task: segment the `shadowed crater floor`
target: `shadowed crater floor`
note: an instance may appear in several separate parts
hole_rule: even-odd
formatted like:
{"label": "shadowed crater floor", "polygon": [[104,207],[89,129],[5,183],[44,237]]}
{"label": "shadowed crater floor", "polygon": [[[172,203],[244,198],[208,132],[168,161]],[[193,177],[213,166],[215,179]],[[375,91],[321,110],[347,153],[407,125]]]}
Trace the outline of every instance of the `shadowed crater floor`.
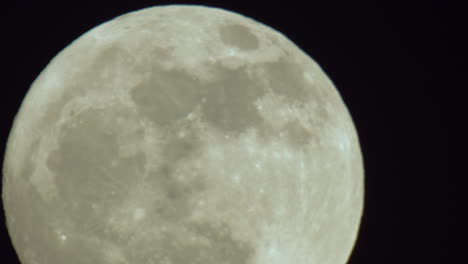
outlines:
{"label": "shadowed crater floor", "polygon": [[250,29],[242,25],[227,25],[220,28],[219,32],[222,42],[228,45],[236,47],[242,50],[250,50],[257,49],[259,45],[259,41],[257,37],[250,31]]}

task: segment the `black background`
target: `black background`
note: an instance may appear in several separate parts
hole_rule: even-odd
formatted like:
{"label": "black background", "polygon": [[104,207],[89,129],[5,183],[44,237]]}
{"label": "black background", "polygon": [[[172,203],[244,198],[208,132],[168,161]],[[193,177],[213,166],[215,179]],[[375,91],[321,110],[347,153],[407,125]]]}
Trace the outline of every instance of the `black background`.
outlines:
{"label": "black background", "polygon": [[[459,83],[451,83],[448,74],[463,69],[464,63],[454,50],[462,45],[452,39],[453,35],[462,34],[448,23],[458,20],[456,7],[443,6],[427,1],[356,3],[350,0],[345,4],[333,4],[329,1],[109,1],[62,1],[58,4],[41,1],[21,1],[1,7],[3,42],[2,63],[7,69],[2,72],[1,103],[1,124],[0,148],[4,150],[13,119],[29,86],[51,59],[68,44],[94,26],[127,12],[154,5],[176,3],[199,4],[220,7],[243,14],[270,26],[283,33],[319,63],[336,85],[352,115],[360,138],[365,165],[366,177],[365,210],[358,239],[349,263],[448,263],[450,235],[445,219],[449,219],[456,204],[448,202],[451,193],[447,190],[449,177],[446,167],[448,156],[446,127],[447,121],[443,111],[447,104],[448,96]],[[0,263],[19,263],[12,247],[4,223],[0,227]]]}

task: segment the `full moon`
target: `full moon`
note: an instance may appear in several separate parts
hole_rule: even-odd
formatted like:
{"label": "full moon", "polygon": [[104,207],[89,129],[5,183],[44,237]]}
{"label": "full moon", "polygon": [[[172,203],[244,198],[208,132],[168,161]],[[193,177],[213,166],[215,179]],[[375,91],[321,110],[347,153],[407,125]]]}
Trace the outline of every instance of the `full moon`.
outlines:
{"label": "full moon", "polygon": [[31,86],[15,119],[8,141],[3,168],[3,200],[9,233],[21,263],[29,264],[344,264],[349,257],[357,237],[363,206],[363,163],[357,133],[350,115],[335,86],[316,62],[284,35],[261,23],[236,13],[217,8],[187,5],[169,5],[153,7],[125,14],[93,28],[74,41],[50,61]]}

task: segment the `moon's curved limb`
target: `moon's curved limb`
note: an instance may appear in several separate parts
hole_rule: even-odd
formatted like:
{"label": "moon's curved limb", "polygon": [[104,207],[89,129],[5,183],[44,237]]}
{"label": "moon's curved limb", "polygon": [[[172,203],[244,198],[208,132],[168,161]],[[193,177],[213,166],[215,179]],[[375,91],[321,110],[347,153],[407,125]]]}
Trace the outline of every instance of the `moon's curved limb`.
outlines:
{"label": "moon's curved limb", "polygon": [[16,118],[9,140],[5,159],[3,197],[9,231],[21,261],[25,263],[219,263],[223,261],[230,263],[345,263],[356,237],[362,211],[363,193],[363,171],[358,139],[351,118],[334,86],[316,63],[280,33],[248,18],[220,9],[192,6],[165,6],[146,9],[121,16],[89,31],[56,56],[33,84]]}

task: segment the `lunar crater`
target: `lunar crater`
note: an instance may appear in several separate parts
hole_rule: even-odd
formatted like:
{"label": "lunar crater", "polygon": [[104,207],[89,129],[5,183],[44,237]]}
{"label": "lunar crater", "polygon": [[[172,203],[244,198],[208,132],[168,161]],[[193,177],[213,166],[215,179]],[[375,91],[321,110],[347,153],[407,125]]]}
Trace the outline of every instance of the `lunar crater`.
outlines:
{"label": "lunar crater", "polygon": [[259,41],[257,37],[252,33],[248,27],[242,25],[232,24],[231,25],[227,25],[220,27],[219,32],[222,42],[229,45],[239,48],[241,50],[253,50],[259,48]]}
{"label": "lunar crater", "polygon": [[289,59],[282,57],[278,61],[266,63],[262,65],[261,70],[268,78],[263,78],[269,82],[267,86],[271,88],[275,94],[284,95],[288,100],[295,101],[306,102],[311,100],[310,93],[312,88],[314,87],[307,83],[303,75],[303,71],[300,66],[294,63]]}

